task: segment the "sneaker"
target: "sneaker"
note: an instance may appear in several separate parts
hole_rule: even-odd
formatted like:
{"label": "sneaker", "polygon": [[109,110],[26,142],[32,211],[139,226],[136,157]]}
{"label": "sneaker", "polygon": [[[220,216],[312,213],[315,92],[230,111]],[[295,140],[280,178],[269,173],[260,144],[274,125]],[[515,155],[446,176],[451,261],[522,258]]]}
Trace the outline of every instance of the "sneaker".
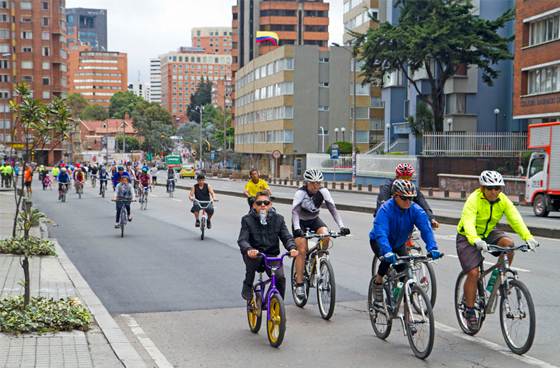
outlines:
{"label": "sneaker", "polygon": [[211,229],[211,221],[209,220],[207,220],[207,228],[210,229]]}
{"label": "sneaker", "polygon": [[120,227],[120,223],[118,222],[116,222],[115,227],[115,228],[119,228]]}
{"label": "sneaker", "polygon": [[374,282],[375,301],[377,303],[382,303],[383,301],[383,286]]}
{"label": "sneaker", "polygon": [[295,292],[296,296],[298,299],[302,299],[305,298],[305,292],[303,284],[297,284]]}
{"label": "sneaker", "polygon": [[60,199],[62,198],[59,194],[58,199],[58,200],[62,200]]}
{"label": "sneaker", "polygon": [[472,331],[473,332],[478,332],[479,330],[478,320],[474,311],[469,311],[468,309],[464,311],[463,316],[466,322],[468,329]]}
{"label": "sneaker", "polygon": [[244,281],[241,294],[242,298],[248,301],[250,301],[252,298],[252,286],[247,284]]}
{"label": "sneaker", "polygon": [[198,220],[196,220],[195,225],[195,227],[200,227],[200,221]]}
{"label": "sneaker", "polygon": [[132,217],[130,216],[128,216],[128,222],[131,222],[132,221]]}

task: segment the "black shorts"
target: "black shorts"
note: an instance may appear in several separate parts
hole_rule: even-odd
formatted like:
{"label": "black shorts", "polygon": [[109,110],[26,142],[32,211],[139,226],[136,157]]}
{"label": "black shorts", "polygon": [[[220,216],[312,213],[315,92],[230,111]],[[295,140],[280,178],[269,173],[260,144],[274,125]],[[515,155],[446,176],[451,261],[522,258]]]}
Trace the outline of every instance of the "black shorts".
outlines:
{"label": "black shorts", "polygon": [[30,181],[26,181],[25,184],[26,187],[30,187],[32,182]]}
{"label": "black shorts", "polygon": [[[322,227],[327,227],[325,223],[318,217],[315,218],[311,220],[300,220],[300,229],[305,232],[308,227],[311,231],[318,232],[316,231]],[[292,224],[292,233],[293,235],[295,229],[294,228]]]}
{"label": "black shorts", "polygon": [[[476,246],[470,244],[466,236],[461,234],[457,234],[456,243],[457,254],[461,265],[464,272],[467,272],[479,266],[484,259],[480,250],[477,249]],[[485,240],[488,244],[492,244],[496,245],[501,238],[508,237],[505,231],[493,229]],[[502,253],[495,254],[491,252],[489,253],[496,257]]]}

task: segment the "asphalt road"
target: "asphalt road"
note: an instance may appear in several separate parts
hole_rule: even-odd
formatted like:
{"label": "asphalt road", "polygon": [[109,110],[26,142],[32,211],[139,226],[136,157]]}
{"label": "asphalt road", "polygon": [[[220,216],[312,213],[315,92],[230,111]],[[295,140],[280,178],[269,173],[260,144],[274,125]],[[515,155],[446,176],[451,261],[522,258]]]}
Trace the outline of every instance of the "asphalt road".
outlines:
{"label": "asphalt road", "polygon": [[[560,365],[557,332],[560,328],[560,319],[553,317],[560,302],[560,291],[553,283],[560,278],[557,261],[560,257],[560,240],[538,237],[541,246],[536,253],[518,253],[514,265],[520,269],[520,278],[530,288],[537,312],[537,332],[534,345],[527,356],[519,357],[510,353],[501,335],[498,315],[489,315],[476,339],[460,332],[452,305],[454,284],[460,268],[455,255],[455,226],[442,225],[436,232],[437,244],[446,255],[435,267],[438,279],[438,300],[435,308],[436,342],[431,356],[424,362],[414,357],[400,326],[396,325],[386,341],[378,340],[372,329],[365,309],[372,254],[367,240],[372,220],[371,214],[341,211],[341,215],[353,235],[337,241],[330,253],[337,280],[337,304],[333,318],[328,322],[321,319],[314,294],[303,310],[295,306],[289,293],[286,298],[288,320],[285,341],[279,349],[270,348],[263,328],[258,335],[248,330],[244,302],[240,296],[244,267],[236,242],[240,226],[240,219],[248,208],[243,198],[219,195],[213,227],[202,242],[194,222],[187,191],[177,190],[173,199],[169,198],[162,187],[154,188],[147,211],[141,211],[137,203],[132,204],[133,221],[127,226],[124,239],[114,227],[115,206],[108,197],[104,199],[97,195],[97,190],[87,186],[82,199],[70,192],[66,203],[58,202],[56,192],[34,189],[33,202],[60,226],[49,229],[106,307],[115,318],[149,365],[185,367],[235,367],[272,362],[276,366],[300,365],[312,367],[359,367],[394,364],[397,354],[400,366],[516,367]],[[290,205],[276,203],[277,211],[289,219]],[[331,226],[335,224],[326,210],[321,217]],[[192,184],[192,179],[180,181]],[[280,196],[281,188],[274,192]]]}

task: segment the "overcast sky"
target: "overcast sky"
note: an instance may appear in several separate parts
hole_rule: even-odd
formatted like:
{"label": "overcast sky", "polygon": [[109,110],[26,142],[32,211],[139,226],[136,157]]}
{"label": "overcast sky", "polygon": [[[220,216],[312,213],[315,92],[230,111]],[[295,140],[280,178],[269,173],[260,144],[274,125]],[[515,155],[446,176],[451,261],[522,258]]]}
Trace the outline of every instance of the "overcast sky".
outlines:
{"label": "overcast sky", "polygon": [[[191,29],[195,27],[217,27],[222,26],[231,27],[232,14],[231,9],[233,5],[237,4],[237,0],[66,0],[66,8],[83,8],[106,9],[108,20],[108,51],[115,51],[128,53],[128,80],[130,84],[139,80],[149,83],[149,60],[170,51],[175,51],[181,46],[191,46]],[[324,1],[330,3],[329,43],[342,43],[343,26],[342,21],[343,0]],[[140,78],[137,76],[140,70]]]}

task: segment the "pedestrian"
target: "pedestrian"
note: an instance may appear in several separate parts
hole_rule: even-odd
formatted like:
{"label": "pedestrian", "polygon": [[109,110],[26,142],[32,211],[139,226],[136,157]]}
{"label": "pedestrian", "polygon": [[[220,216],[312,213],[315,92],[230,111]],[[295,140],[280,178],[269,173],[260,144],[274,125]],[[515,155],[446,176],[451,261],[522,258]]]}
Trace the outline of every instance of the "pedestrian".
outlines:
{"label": "pedestrian", "polygon": [[28,163],[24,172],[25,180],[25,185],[27,193],[27,197],[32,198],[32,187],[33,171],[30,165]]}

